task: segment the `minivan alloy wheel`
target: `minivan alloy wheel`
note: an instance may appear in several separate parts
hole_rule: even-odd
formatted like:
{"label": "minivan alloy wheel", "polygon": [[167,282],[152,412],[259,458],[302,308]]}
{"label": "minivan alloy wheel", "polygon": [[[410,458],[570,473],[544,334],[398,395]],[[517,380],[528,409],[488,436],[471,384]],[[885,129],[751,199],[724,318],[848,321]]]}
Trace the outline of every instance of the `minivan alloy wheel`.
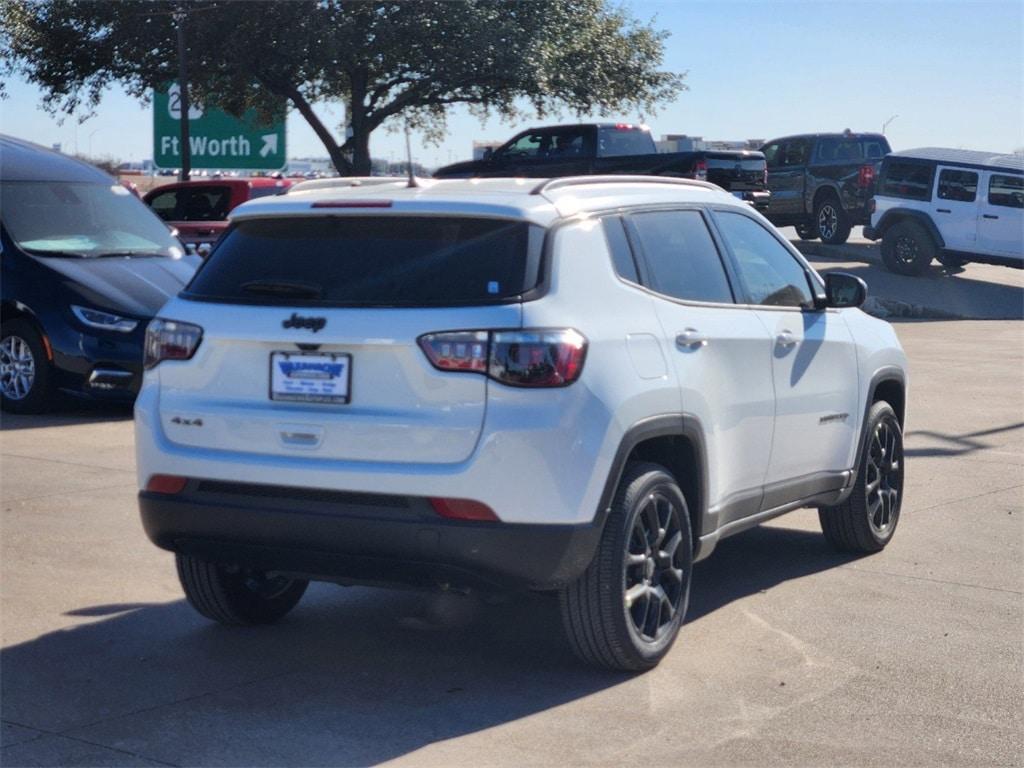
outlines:
{"label": "minivan alloy wheel", "polygon": [[12,400],[22,400],[30,393],[35,379],[35,362],[31,349],[26,341],[18,336],[12,335],[5,338],[0,344],[0,389],[4,396]]}
{"label": "minivan alloy wheel", "polygon": [[672,624],[684,593],[684,566],[676,560],[681,555],[680,546],[683,539],[680,523],[679,511],[667,496],[657,491],[647,496],[635,519],[627,546],[623,589],[624,605],[633,628],[642,639],[649,642],[658,640]]}

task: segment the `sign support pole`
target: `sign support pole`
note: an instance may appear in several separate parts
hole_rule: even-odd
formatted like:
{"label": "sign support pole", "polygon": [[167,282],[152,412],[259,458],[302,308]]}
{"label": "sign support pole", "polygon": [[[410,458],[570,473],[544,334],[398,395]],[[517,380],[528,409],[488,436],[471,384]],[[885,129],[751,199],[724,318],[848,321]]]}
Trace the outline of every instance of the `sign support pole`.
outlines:
{"label": "sign support pole", "polygon": [[185,39],[185,23],[187,16],[184,3],[178,5],[173,15],[177,25],[177,39],[179,67],[180,113],[181,167],[180,176],[180,181],[189,181],[191,169],[190,135],[189,116],[190,105],[188,89],[187,57]]}

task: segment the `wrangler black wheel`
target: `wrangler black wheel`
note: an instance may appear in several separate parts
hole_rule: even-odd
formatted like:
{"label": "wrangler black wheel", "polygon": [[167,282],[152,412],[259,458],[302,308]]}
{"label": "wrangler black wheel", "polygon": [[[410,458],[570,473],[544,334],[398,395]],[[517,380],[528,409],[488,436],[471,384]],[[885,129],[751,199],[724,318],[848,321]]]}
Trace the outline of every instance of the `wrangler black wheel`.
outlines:
{"label": "wrangler black wheel", "polygon": [[675,479],[661,466],[649,463],[630,464],[623,476],[595,558],[581,578],[561,592],[561,608],[567,635],[576,654],[587,663],[616,670],[641,671],[654,667],[669,650],[681,626],[689,598],[693,546],[686,501]]}
{"label": "wrangler black wheel", "polygon": [[899,520],[902,500],[904,472],[903,436],[896,414],[887,402],[877,402],[871,408],[868,418],[865,444],[854,488],[847,499],[839,506],[819,508],[819,517],[824,534],[830,543],[839,551],[869,553],[881,551],[892,538]]}

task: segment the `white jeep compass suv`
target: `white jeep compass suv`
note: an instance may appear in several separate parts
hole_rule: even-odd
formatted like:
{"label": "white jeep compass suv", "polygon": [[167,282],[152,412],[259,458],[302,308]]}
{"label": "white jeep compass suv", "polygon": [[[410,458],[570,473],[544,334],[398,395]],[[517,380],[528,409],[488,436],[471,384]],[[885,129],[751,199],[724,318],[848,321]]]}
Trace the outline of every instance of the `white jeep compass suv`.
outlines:
{"label": "white jeep compass suv", "polygon": [[839,549],[874,553],[889,543],[899,518],[904,473],[902,439],[907,380],[904,356],[890,325],[861,313],[865,284],[848,274],[817,275],[765,219],[741,201],[704,182],[642,177],[582,177],[543,181],[494,179],[314,191],[258,200],[236,208],[230,229],[190,284],[147,329],[144,384],[136,405],[139,499],[145,531],[156,544],[176,553],[180,581],[191,604],[203,615],[226,624],[271,623],[296,606],[309,580],[469,589],[558,591],[569,642],[585,661],[619,670],[646,670],[666,655],[684,618],[694,562],[709,555],[719,540],[797,507],[817,506],[826,538]]}

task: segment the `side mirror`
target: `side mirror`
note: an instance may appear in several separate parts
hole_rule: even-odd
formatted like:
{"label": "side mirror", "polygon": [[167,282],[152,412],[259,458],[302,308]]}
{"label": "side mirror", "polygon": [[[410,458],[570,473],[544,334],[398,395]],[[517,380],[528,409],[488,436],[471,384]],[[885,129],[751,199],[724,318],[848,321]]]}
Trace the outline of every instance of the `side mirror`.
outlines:
{"label": "side mirror", "polygon": [[201,243],[196,247],[196,251],[199,256],[205,259],[209,256],[212,250],[212,246],[208,243]]}
{"label": "side mirror", "polygon": [[867,297],[867,285],[861,278],[847,273],[837,272],[832,272],[824,274],[825,286],[825,307],[844,308],[859,307],[863,305]]}

